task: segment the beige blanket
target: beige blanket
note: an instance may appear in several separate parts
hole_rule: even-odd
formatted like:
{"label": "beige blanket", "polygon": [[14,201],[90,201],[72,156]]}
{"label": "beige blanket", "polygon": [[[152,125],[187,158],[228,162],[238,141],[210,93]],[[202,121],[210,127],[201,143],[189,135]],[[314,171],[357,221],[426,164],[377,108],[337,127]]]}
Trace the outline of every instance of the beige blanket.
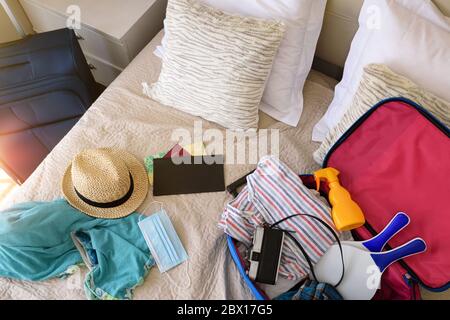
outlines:
{"label": "beige blanket", "polygon": [[[160,60],[152,54],[161,39],[161,33],[139,55],[104,93],[73,129],[48,156],[26,183],[8,198],[2,207],[31,200],[50,201],[61,197],[60,183],[63,172],[75,154],[86,148],[111,147],[126,149],[141,159],[147,156],[170,148],[175,144],[171,139],[172,131],[178,128],[185,128],[192,131],[193,123],[197,118],[158,104],[143,95],[141,82],[153,83],[157,79],[160,69]],[[173,285],[166,275],[161,275],[157,268],[153,268],[144,284],[135,290],[135,299],[252,299],[251,294],[241,279],[227,251],[225,237],[216,225],[225,203],[231,199],[226,193],[216,193],[153,198],[150,193],[147,200],[141,209],[155,200],[162,201],[178,232],[189,255],[187,269],[181,266],[169,272],[170,276],[179,286]],[[318,168],[311,155],[318,145],[311,143],[312,127],[324,113],[332,98],[335,81],[313,70],[304,90],[305,100],[304,114],[298,128],[291,128],[263,117],[263,127],[280,128],[280,158],[298,172],[310,172]],[[41,283],[32,283],[0,278],[0,299],[86,299],[82,287],[82,280],[85,272],[83,268],[68,279],[57,279]],[[227,165],[225,169],[226,183],[231,183],[253,169],[255,165]],[[223,129],[204,120],[203,127]]]}

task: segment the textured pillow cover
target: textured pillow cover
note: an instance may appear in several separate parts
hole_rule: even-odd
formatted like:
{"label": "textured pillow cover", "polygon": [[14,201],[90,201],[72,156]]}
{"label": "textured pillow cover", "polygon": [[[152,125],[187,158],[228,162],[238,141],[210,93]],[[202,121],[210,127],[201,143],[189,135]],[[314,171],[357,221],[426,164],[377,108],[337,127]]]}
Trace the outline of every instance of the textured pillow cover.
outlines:
{"label": "textured pillow cover", "polygon": [[258,111],[266,82],[271,70],[273,62],[284,33],[284,23],[277,21],[271,21],[230,15],[192,0],[169,0],[165,22],[166,26],[167,47],[163,59],[162,69],[158,82],[152,85],[148,91],[149,96],[160,103],[203,118],[231,129],[243,129],[258,128]]}
{"label": "textured pillow cover", "polygon": [[[265,89],[260,108],[264,112],[275,119],[291,126],[297,126],[303,111],[303,90],[306,79],[310,72],[315,53],[318,40],[322,26],[327,0],[199,0],[199,2],[229,13],[265,19],[276,19],[284,22],[286,26],[286,31],[277,54]],[[154,53],[161,58],[164,54],[167,40],[163,38],[162,45]],[[168,30],[167,25],[165,25],[166,33]]]}
{"label": "textured pillow cover", "polygon": [[360,85],[348,110],[340,122],[328,134],[324,141],[319,148],[314,154],[315,161],[322,164],[327,154],[331,148],[350,127],[369,110],[381,100],[394,97],[404,97],[416,102],[422,106],[434,115],[438,119],[446,125],[450,127],[450,103],[421,88],[407,78],[392,72],[386,65],[372,64],[365,68]]}

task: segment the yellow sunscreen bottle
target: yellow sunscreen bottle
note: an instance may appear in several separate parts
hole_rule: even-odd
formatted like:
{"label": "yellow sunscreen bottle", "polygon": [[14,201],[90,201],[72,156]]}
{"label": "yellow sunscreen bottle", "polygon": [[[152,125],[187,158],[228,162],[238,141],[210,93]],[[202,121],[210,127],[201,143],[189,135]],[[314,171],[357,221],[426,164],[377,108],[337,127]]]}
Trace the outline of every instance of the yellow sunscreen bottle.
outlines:
{"label": "yellow sunscreen bottle", "polygon": [[364,214],[359,206],[351,197],[350,193],[340,184],[338,176],[339,176],[340,172],[333,168],[325,168],[314,173],[318,190],[319,190],[321,181],[324,180],[328,182],[330,190],[329,196],[329,200],[332,206],[332,218],[338,231],[349,231],[363,226],[365,222]]}

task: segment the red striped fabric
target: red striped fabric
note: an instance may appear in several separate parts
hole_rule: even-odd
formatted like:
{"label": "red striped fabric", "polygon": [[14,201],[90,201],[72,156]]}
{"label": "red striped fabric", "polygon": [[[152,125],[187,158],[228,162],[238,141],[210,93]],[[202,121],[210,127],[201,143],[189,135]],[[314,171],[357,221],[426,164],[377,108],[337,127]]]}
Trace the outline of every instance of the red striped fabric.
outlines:
{"label": "red striped fabric", "polygon": [[[219,226],[224,232],[250,248],[255,228],[266,224],[273,224],[287,217],[297,214],[306,214],[316,216],[334,228],[330,213],[330,207],[302,183],[298,175],[275,157],[265,157],[260,162],[255,172],[247,178],[248,185],[242,191],[239,196],[227,205],[220,219]],[[295,231],[292,234],[303,247],[314,264],[318,261],[335,240],[332,234],[322,225],[317,221],[308,217],[295,217],[282,223],[278,227],[284,230]],[[281,264],[279,272],[280,276],[292,280],[300,281],[308,275],[310,271],[306,260],[301,251],[292,239],[286,237],[282,253]]]}

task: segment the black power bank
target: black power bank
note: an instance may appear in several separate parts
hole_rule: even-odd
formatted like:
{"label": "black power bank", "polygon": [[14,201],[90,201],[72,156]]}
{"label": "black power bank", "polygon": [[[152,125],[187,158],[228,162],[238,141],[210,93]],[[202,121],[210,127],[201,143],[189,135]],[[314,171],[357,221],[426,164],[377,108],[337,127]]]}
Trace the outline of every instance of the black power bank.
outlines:
{"label": "black power bank", "polygon": [[250,256],[250,262],[249,277],[256,282],[273,285],[277,283],[281,257],[282,249],[284,241],[284,231],[274,229],[258,227],[255,232],[253,242],[253,247]]}
{"label": "black power bank", "polygon": [[153,196],[161,196],[187,194],[215,192],[225,191],[223,156],[202,156],[200,157],[170,158],[154,160],[154,173]]}

